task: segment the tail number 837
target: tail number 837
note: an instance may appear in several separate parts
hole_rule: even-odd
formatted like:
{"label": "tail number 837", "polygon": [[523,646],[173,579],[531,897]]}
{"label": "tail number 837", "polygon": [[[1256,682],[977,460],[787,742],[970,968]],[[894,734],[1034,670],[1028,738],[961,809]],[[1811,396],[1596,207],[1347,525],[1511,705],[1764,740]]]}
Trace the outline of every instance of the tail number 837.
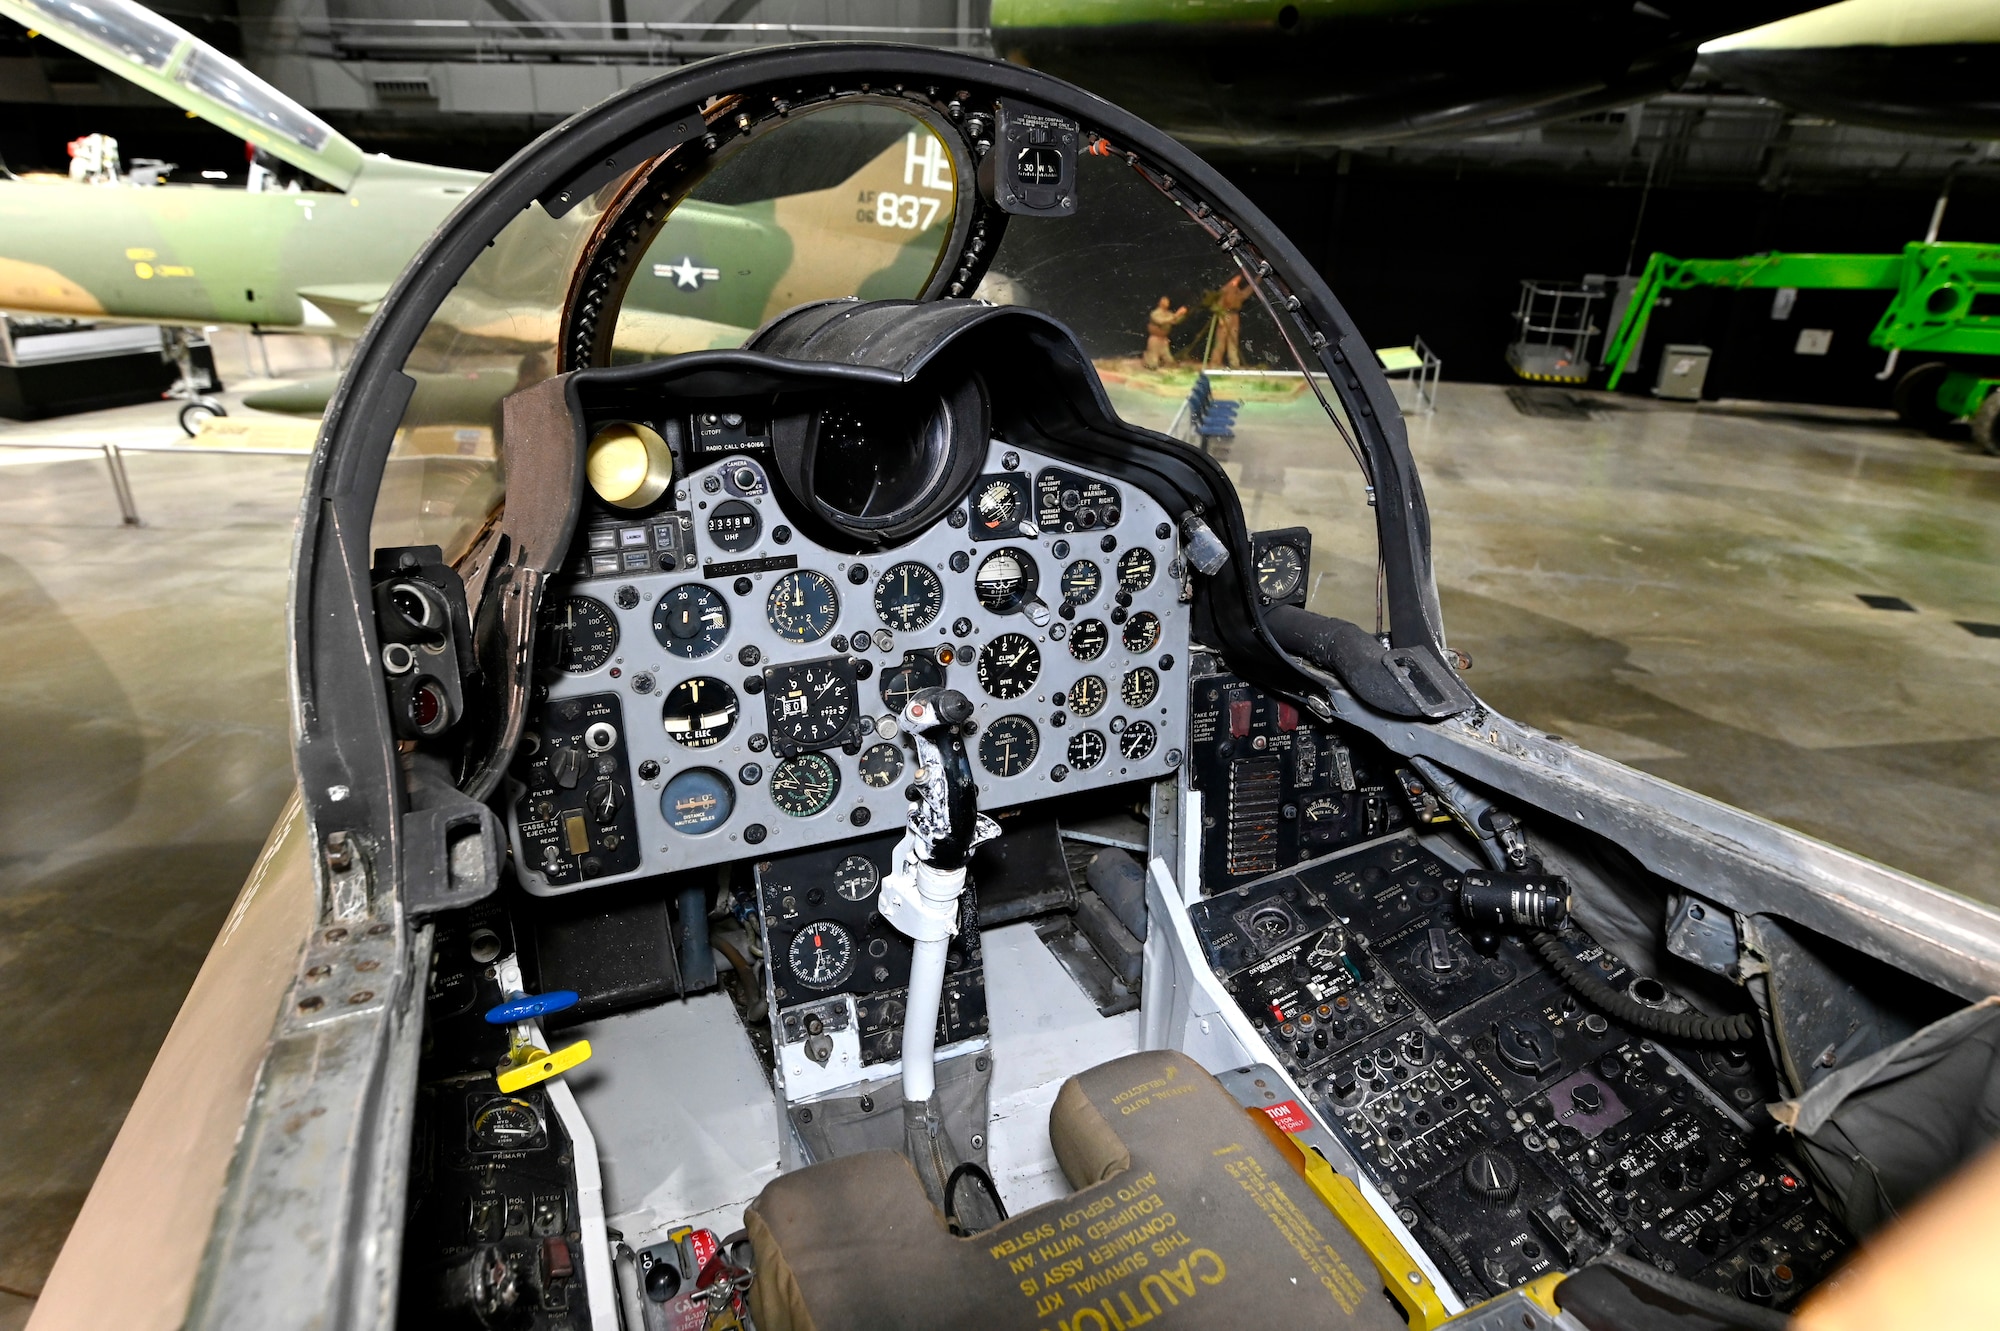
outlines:
{"label": "tail number 837", "polygon": [[943,205],[942,200],[931,196],[916,194],[903,194],[885,191],[877,194],[875,202],[875,221],[879,226],[911,230],[925,230],[932,224]]}

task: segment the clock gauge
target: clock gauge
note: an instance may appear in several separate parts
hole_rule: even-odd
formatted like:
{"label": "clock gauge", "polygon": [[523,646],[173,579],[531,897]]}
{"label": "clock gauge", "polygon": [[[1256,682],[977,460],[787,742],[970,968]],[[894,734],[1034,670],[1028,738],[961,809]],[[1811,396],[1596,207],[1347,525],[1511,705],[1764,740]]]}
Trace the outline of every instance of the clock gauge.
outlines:
{"label": "clock gauge", "polygon": [[780,811],[792,817],[810,817],[825,811],[833,802],[839,790],[839,773],[832,760],[819,752],[798,755],[780,762],[772,772],[769,782],[770,798]]}
{"label": "clock gauge", "polygon": [[1305,573],[1304,561],[1298,548],[1288,543],[1275,542],[1266,546],[1259,554],[1256,565],[1256,580],[1259,591],[1270,602],[1282,601],[1296,594]]}

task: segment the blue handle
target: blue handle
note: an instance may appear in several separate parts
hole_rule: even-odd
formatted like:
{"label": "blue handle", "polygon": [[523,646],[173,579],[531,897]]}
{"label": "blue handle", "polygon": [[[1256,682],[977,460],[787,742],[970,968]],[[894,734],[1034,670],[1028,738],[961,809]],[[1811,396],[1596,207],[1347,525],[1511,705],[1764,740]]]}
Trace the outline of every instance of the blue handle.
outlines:
{"label": "blue handle", "polygon": [[525,995],[514,997],[487,1011],[484,1018],[489,1024],[504,1025],[535,1019],[575,1006],[580,1001],[576,991],[560,990],[538,995]]}

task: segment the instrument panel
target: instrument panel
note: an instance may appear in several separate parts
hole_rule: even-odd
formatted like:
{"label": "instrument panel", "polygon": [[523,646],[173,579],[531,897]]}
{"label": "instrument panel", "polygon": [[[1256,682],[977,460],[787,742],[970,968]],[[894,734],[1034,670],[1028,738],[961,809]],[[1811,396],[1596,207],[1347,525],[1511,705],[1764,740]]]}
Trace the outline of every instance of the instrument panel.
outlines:
{"label": "instrument panel", "polygon": [[[789,526],[762,459],[746,453],[718,457],[675,482],[676,513],[579,533],[579,546],[664,550],[644,561],[580,559],[546,601],[538,660],[549,665],[512,773],[508,824],[522,881],[539,895],[859,837],[904,824],[910,752],[892,718],[917,690],[946,685],[961,690],[977,708],[968,740],[983,809],[1000,809],[1080,789],[1168,775],[1185,760],[1189,627],[1175,525],[1147,494],[995,439],[965,499],[930,529],[881,554],[855,556],[821,547]],[[616,744],[593,751],[578,732],[579,702],[593,716],[618,713]],[[584,800],[616,790],[615,818],[600,820]],[[558,779],[582,765],[593,779],[564,787]]]}

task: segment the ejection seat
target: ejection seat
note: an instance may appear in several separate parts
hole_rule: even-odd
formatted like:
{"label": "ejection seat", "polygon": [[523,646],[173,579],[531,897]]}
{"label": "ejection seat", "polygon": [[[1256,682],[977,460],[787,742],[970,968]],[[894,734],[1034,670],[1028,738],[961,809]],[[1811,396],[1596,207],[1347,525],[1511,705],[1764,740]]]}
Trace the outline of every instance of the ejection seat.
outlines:
{"label": "ejection seat", "polygon": [[817,1164],[774,1180],[746,1213],[746,1226],[756,1255],[751,1305],[760,1331],[844,1331],[848,1328],[950,1327],[1098,1331],[1140,1327],[1303,1326],[1407,1331],[1368,1253],[1301,1174],[1296,1149],[1259,1111],[1247,1110],[1199,1065],[1176,1051],[1149,1051],[1114,1060],[1066,1081],[1050,1114],[1050,1142],[1074,1192],[969,1237],[955,1237],[903,1155],[875,1150]]}

